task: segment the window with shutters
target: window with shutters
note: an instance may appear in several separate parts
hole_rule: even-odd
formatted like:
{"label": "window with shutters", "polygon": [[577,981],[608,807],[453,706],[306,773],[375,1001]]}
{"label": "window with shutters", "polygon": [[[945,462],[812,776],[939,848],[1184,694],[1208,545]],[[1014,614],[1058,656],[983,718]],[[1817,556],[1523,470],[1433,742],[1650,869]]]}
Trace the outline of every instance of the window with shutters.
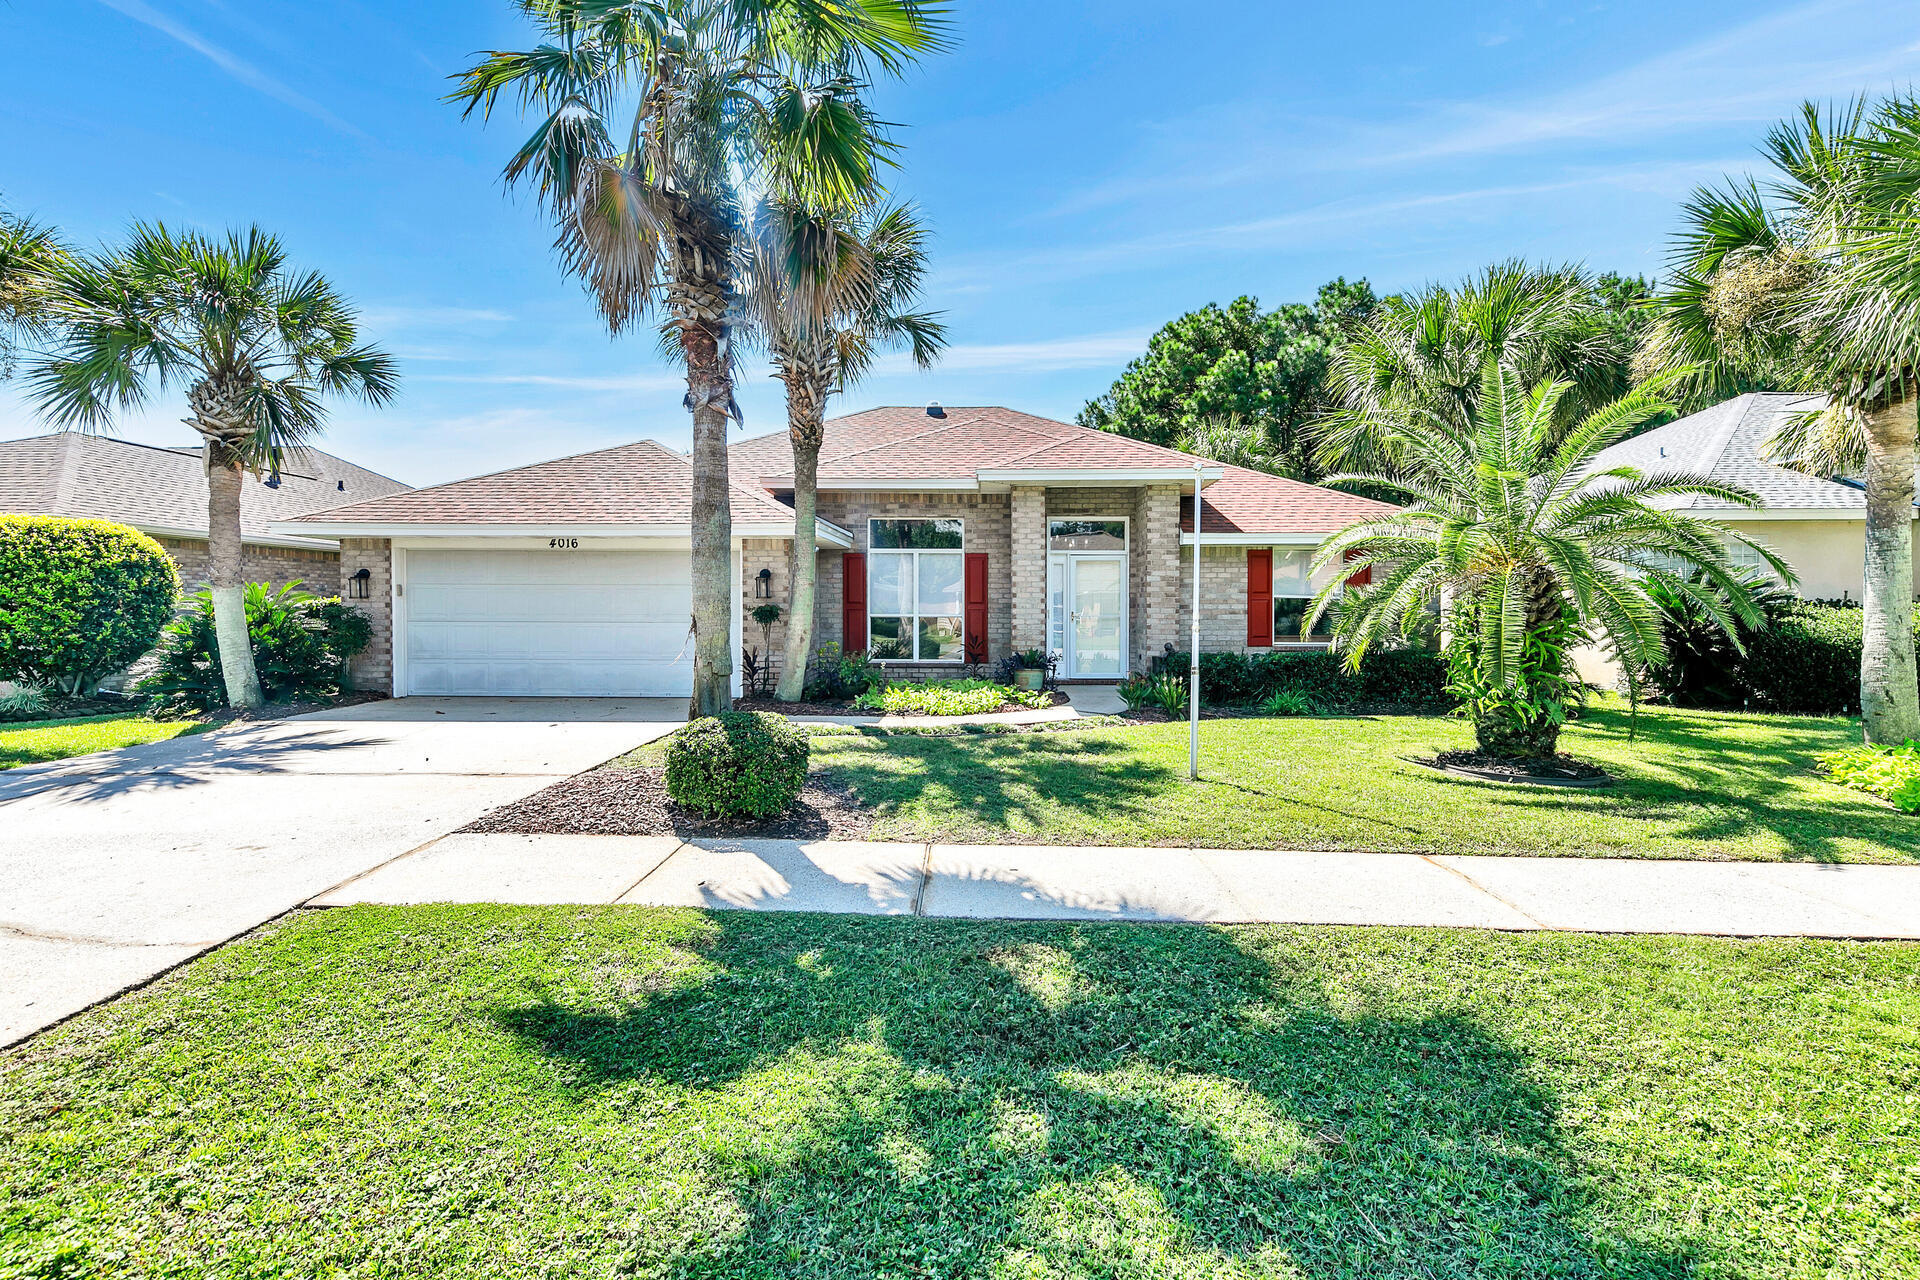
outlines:
{"label": "window with shutters", "polygon": [[869,654],[877,661],[962,662],[964,655],[964,569],[963,522],[959,519],[874,519],[869,520],[868,589]]}
{"label": "window with shutters", "polygon": [[1306,637],[1301,634],[1303,622],[1311,611],[1313,598],[1317,593],[1310,580],[1309,570],[1315,551],[1273,548],[1272,581],[1274,619],[1273,642],[1277,645],[1328,642],[1332,634],[1332,610],[1323,613]]}

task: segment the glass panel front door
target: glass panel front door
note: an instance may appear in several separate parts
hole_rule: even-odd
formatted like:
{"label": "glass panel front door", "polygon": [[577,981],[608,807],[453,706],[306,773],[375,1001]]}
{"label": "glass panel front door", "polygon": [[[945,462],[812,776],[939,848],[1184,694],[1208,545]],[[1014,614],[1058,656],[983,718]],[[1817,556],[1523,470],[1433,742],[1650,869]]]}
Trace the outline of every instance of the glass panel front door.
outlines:
{"label": "glass panel front door", "polygon": [[1071,601],[1069,669],[1072,676],[1084,678],[1119,677],[1125,674],[1125,650],[1126,562],[1118,558],[1075,557],[1070,558]]}

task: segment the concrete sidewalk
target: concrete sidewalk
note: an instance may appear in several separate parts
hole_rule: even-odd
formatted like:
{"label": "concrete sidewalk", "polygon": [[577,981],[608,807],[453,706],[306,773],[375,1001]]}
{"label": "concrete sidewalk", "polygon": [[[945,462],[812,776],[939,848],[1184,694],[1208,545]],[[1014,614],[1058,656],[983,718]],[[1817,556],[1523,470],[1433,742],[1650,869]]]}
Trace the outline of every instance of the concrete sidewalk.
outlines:
{"label": "concrete sidewalk", "polygon": [[860,842],[753,840],[684,842],[671,837],[453,835],[313,899],[311,905],[438,902],[603,903],[966,918],[1425,925],[1502,929],[1920,939],[1920,867],[1902,867],[1151,848],[964,846]]}

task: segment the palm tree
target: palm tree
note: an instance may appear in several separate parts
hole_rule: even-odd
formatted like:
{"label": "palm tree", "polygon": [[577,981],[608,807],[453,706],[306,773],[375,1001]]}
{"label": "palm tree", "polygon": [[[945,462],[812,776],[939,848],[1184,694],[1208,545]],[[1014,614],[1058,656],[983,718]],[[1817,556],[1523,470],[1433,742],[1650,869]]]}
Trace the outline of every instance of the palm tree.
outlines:
{"label": "palm tree", "polygon": [[1695,192],[1674,246],[1670,285],[1658,302],[1660,320],[1646,337],[1638,363],[1643,370],[1691,366],[1694,386],[1729,394],[1745,379],[1825,396],[1825,409],[1796,417],[1768,445],[1774,460],[1821,474],[1864,474],[1866,491],[1861,707],[1867,741],[1894,744],[1920,737],[1920,702],[1912,624],[1917,368],[1920,351],[1920,103],[1890,99],[1872,110],[1859,100],[1829,115],[1812,103],[1771,130],[1762,149],[1776,175],[1765,189],[1752,181]]}
{"label": "palm tree", "polygon": [[827,400],[858,382],[881,351],[906,347],[918,367],[929,368],[947,339],[938,315],[910,310],[927,268],[929,231],[909,206],[875,206],[853,215],[823,218],[793,204],[772,204],[760,215],[750,305],[776,374],[784,385],[794,462],[793,584],[783,666],[774,696],[785,702],[801,698],[815,627],[817,474]]}
{"label": "palm tree", "polygon": [[1577,266],[1536,267],[1515,259],[1495,264],[1454,287],[1436,285],[1384,299],[1338,344],[1328,366],[1328,390],[1337,408],[1316,424],[1318,462],[1330,470],[1391,472],[1408,461],[1395,450],[1396,435],[1381,428],[1385,421],[1421,413],[1439,414],[1458,428],[1472,420],[1486,362],[1499,362],[1528,386],[1549,379],[1572,384],[1559,409],[1561,428],[1628,391],[1632,349],[1599,281]]}
{"label": "palm tree", "polygon": [[262,702],[244,614],[240,509],[243,473],[277,468],[284,452],[317,436],[326,422],[323,396],[345,394],[379,405],[396,394],[398,378],[393,358],[359,342],[354,310],[321,275],[291,270],[279,240],[256,228],[218,238],[141,223],[124,248],[97,256],[76,256],[54,273],[53,311],[61,329],[52,350],[32,364],[26,379],[43,415],[59,426],[90,431],[109,428],[116,413],[138,408],[155,394],[176,385],[185,388],[190,424],[202,437],[209,489],[208,572],[227,701],[250,708]]}
{"label": "palm tree", "polygon": [[1379,425],[1407,466],[1369,482],[1398,489],[1405,507],[1394,515],[1353,523],[1322,545],[1313,569],[1339,565],[1342,571],[1316,598],[1302,634],[1334,604],[1348,571],[1374,569],[1374,585],[1348,596],[1337,610],[1333,644],[1356,669],[1368,648],[1395,635],[1411,635],[1433,603],[1448,601],[1453,689],[1469,707],[1482,751],[1509,759],[1551,756],[1573,687],[1568,651],[1591,638],[1602,640],[1622,666],[1636,702],[1647,666],[1663,656],[1662,615],[1650,587],[1687,601],[1733,636],[1735,621],[1757,626],[1760,616],[1725,549],[1728,540],[1754,547],[1777,574],[1790,581],[1792,572],[1764,547],[1720,525],[1657,505],[1659,499],[1698,494],[1751,507],[1760,501],[1747,490],[1682,474],[1592,469],[1594,455],[1670,405],[1659,397],[1671,374],[1563,424],[1563,407],[1577,389],[1566,381],[1540,381],[1528,389],[1517,374],[1489,361],[1461,421],[1434,410],[1391,418]]}
{"label": "palm tree", "polygon": [[52,335],[50,309],[52,276],[55,268],[69,259],[69,252],[55,231],[32,220],[0,209],[0,381],[12,375],[21,343],[47,340]]}
{"label": "palm tree", "polygon": [[452,99],[486,120],[505,91],[541,120],[504,169],[508,184],[532,183],[559,227],[557,246],[568,270],[582,278],[614,334],[658,307],[685,368],[693,430],[692,564],[694,659],[693,716],[715,715],[731,706],[730,617],[739,589],[733,580],[726,430],[735,406],[733,331],[746,238],[742,212],[756,189],[787,193],[814,209],[846,209],[870,199],[890,143],[859,97],[869,65],[895,73],[916,55],[942,47],[940,10],[911,0],[868,0],[849,6],[782,0],[518,0],[543,37],[531,51],[491,53],[460,76]]}

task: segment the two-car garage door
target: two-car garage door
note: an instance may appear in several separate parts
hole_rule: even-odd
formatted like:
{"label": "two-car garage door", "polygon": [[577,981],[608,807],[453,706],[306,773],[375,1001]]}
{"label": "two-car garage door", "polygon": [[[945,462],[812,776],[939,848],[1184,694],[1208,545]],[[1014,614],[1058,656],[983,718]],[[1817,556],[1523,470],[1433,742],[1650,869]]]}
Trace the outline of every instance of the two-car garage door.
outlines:
{"label": "two-car garage door", "polygon": [[670,551],[407,550],[404,573],[404,693],[423,695],[624,696],[687,696],[691,693],[692,647],[688,631],[691,601],[689,556],[685,549]]}

